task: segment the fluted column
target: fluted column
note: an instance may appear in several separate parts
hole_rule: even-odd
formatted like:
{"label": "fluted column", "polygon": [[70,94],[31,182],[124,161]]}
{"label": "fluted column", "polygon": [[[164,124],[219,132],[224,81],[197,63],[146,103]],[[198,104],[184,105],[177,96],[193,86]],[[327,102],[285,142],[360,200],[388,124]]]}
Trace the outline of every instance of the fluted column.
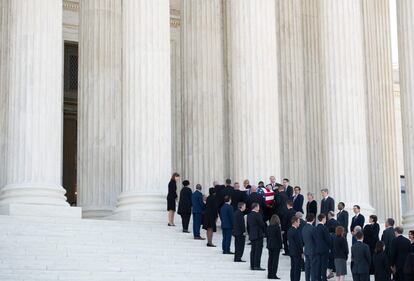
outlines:
{"label": "fluted column", "polygon": [[165,198],[167,191],[168,181],[171,175],[171,115],[170,92],[170,33],[169,0],[124,0],[122,4],[123,18],[122,26],[123,46],[122,58],[123,108],[122,147],[122,193],[118,199],[116,212],[120,219],[136,219],[140,215],[145,215],[140,211],[165,210]]}
{"label": "fluted column", "polygon": [[101,217],[109,215],[115,207],[117,197],[121,191],[121,49],[122,45],[121,26],[121,1],[117,0],[80,0],[79,78],[78,144],[78,201],[83,210],[83,217]]}
{"label": "fluted column", "polygon": [[[310,48],[314,53],[315,57],[309,58],[310,62],[307,66],[310,72],[317,67],[321,68],[314,77],[318,82],[307,82],[312,85],[319,85],[321,91],[312,91],[312,101],[309,105],[313,124],[307,128],[311,131],[309,135],[317,140],[310,140],[309,148],[312,152],[310,165],[315,165],[314,173],[307,175],[311,178],[315,178],[315,184],[318,189],[325,187],[329,188],[332,196],[346,203],[347,207],[357,204],[361,205],[365,213],[371,213],[373,209],[370,202],[370,197],[368,177],[368,169],[366,121],[366,101],[364,81],[364,62],[362,8],[360,0],[322,0],[312,4],[314,22],[312,34],[317,35],[313,40],[318,41]],[[315,58],[320,62],[315,62]]]}
{"label": "fluted column", "polygon": [[407,207],[408,211],[403,217],[404,225],[411,229],[414,228],[414,129],[414,66],[414,19],[412,15],[414,14],[414,2],[410,0],[398,0],[397,5],[398,33],[399,53],[400,84],[401,98],[403,143],[404,153],[404,169],[406,185]]}
{"label": "fluted column", "polygon": [[182,40],[183,106],[183,123],[184,145],[183,173],[184,177],[194,183],[199,183],[206,187],[210,186],[215,179],[222,180],[226,177],[225,152],[225,139],[224,82],[224,65],[222,1],[218,0],[203,1],[195,0],[186,0],[181,2],[181,21],[182,25],[181,36]]}
{"label": "fluted column", "polygon": [[3,187],[0,193],[0,203],[3,212],[9,213],[12,204],[22,204],[51,206],[67,206],[65,191],[61,185],[62,155],[62,31],[62,2],[54,0],[23,0],[9,2],[8,12],[9,16],[9,42],[2,42],[9,48],[7,57],[8,63],[8,90],[7,105],[5,109],[7,118],[5,132],[5,161],[1,164],[5,166]]}
{"label": "fluted column", "polygon": [[277,70],[276,9],[274,0],[251,1],[247,0],[228,0],[226,8],[227,24],[227,37],[226,41],[227,53],[230,144],[229,146],[230,172],[231,177],[239,181],[247,178],[253,183],[267,179],[271,174],[280,177],[279,112],[278,83],[276,77]]}
{"label": "fluted column", "polygon": [[302,1],[281,0],[277,0],[277,21],[278,65],[278,74],[280,122],[281,170],[282,176],[289,178],[291,182],[302,187],[305,193],[307,189],[306,154],[306,138],[305,105],[304,70],[302,12]]}
{"label": "fluted column", "polygon": [[400,220],[400,195],[399,178],[397,170],[396,149],[396,135],[392,70],[390,24],[389,0],[363,0],[363,9],[365,53],[366,88],[367,100],[367,118],[368,141],[369,179],[370,193],[372,197],[372,203],[380,220],[384,221],[387,217],[392,216],[398,221]]}

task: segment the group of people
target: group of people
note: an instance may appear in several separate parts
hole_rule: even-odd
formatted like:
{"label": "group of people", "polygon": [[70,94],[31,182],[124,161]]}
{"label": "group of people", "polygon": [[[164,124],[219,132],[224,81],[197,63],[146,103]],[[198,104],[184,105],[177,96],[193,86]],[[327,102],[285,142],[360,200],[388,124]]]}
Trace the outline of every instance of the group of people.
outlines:
{"label": "group of people", "polygon": [[[193,217],[193,235],[195,240],[206,240],[200,234],[201,227],[207,231],[207,247],[217,247],[213,243],[213,234],[217,229],[217,220],[221,222],[223,254],[234,255],[234,262],[246,262],[242,259],[246,243],[246,233],[250,241],[250,269],[264,271],[260,264],[265,238],[268,251],[267,275],[268,279],[280,279],[277,275],[280,251],[284,250],[283,255],[290,256],[291,264],[290,275],[291,281],[300,281],[301,271],[305,271],[305,281],[325,281],[336,276],[337,281],[343,281],[347,273],[347,258],[351,254],[351,270],[354,281],[370,281],[370,275],[375,275],[376,281],[409,281],[414,280],[414,230],[409,231],[409,239],[403,236],[403,227],[395,227],[393,218],[386,219],[385,228],[380,240],[380,229],[377,216],[371,215],[366,225],[359,205],[353,206],[354,215],[349,226],[349,215],[343,202],[339,202],[335,214],[335,201],[329,194],[328,188],[320,190],[322,197],[318,214],[318,204],[312,193],[307,193],[306,216],[304,220],[304,197],[299,186],[292,187],[287,179],[283,179],[282,184],[277,183],[275,177],[271,176],[267,185],[260,181],[257,186],[250,185],[248,179],[243,182],[244,190],[241,190],[240,184],[227,179],[224,185],[214,182],[207,197],[203,196],[201,184],[197,184],[193,193],[188,180],[183,180],[178,203],[178,213],[182,219],[183,232],[190,233],[188,229],[191,216]],[[180,175],[174,172],[168,186],[167,207],[169,214],[168,226],[174,226],[174,214],[176,210],[177,192],[177,184],[180,179]],[[350,231],[353,245],[349,248],[347,236]],[[230,251],[232,238],[234,237],[234,252]]]}

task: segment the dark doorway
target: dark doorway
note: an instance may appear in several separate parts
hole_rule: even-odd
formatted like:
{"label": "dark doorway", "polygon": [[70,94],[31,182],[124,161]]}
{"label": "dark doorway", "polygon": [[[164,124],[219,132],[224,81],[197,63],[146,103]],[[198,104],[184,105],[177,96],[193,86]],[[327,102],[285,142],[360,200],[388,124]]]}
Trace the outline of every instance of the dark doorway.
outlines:
{"label": "dark doorway", "polygon": [[78,47],[77,43],[65,43],[64,48],[64,100],[63,143],[63,161],[62,182],[63,186],[66,190],[66,196],[69,204],[76,207],[77,189],[77,112],[78,90]]}

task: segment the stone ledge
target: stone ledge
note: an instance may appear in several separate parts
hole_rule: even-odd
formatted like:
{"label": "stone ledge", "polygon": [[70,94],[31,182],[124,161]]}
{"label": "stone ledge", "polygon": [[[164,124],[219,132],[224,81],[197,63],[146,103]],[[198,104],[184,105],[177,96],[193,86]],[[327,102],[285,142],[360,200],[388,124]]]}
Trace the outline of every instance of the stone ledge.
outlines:
{"label": "stone ledge", "polygon": [[82,207],[57,206],[45,205],[23,204],[12,203],[10,204],[0,205],[0,215],[19,216],[44,217],[77,218],[81,219],[82,215]]}

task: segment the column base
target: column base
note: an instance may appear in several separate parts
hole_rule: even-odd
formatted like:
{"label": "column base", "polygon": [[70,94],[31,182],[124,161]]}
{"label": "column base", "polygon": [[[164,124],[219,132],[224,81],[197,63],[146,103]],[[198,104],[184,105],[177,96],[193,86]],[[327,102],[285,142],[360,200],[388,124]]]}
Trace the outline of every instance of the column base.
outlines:
{"label": "column base", "polygon": [[62,186],[56,185],[57,186],[51,185],[43,184],[9,184],[3,187],[0,191],[0,205],[13,204],[45,205],[58,206],[69,206],[66,199],[65,195],[66,191]]}
{"label": "column base", "polygon": [[157,221],[166,220],[167,217],[166,212],[166,199],[164,196],[156,194],[141,193],[129,192],[122,193],[118,198],[117,206],[112,215],[105,218],[111,220],[144,221]]}
{"label": "column base", "polygon": [[13,203],[8,204],[4,204],[0,205],[0,215],[19,216],[49,217],[53,217],[54,218],[58,217],[65,218],[77,218],[81,219],[82,208],[78,207],[61,206],[45,205],[27,204]]}
{"label": "column base", "polygon": [[107,207],[108,208],[102,207],[101,208],[95,207],[97,208],[89,207],[82,207],[82,218],[101,219],[103,219],[113,214],[113,208]]}
{"label": "column base", "polygon": [[408,231],[410,230],[414,230],[414,210],[410,210],[410,211],[406,213],[403,217],[403,220],[404,234],[408,236]]}

